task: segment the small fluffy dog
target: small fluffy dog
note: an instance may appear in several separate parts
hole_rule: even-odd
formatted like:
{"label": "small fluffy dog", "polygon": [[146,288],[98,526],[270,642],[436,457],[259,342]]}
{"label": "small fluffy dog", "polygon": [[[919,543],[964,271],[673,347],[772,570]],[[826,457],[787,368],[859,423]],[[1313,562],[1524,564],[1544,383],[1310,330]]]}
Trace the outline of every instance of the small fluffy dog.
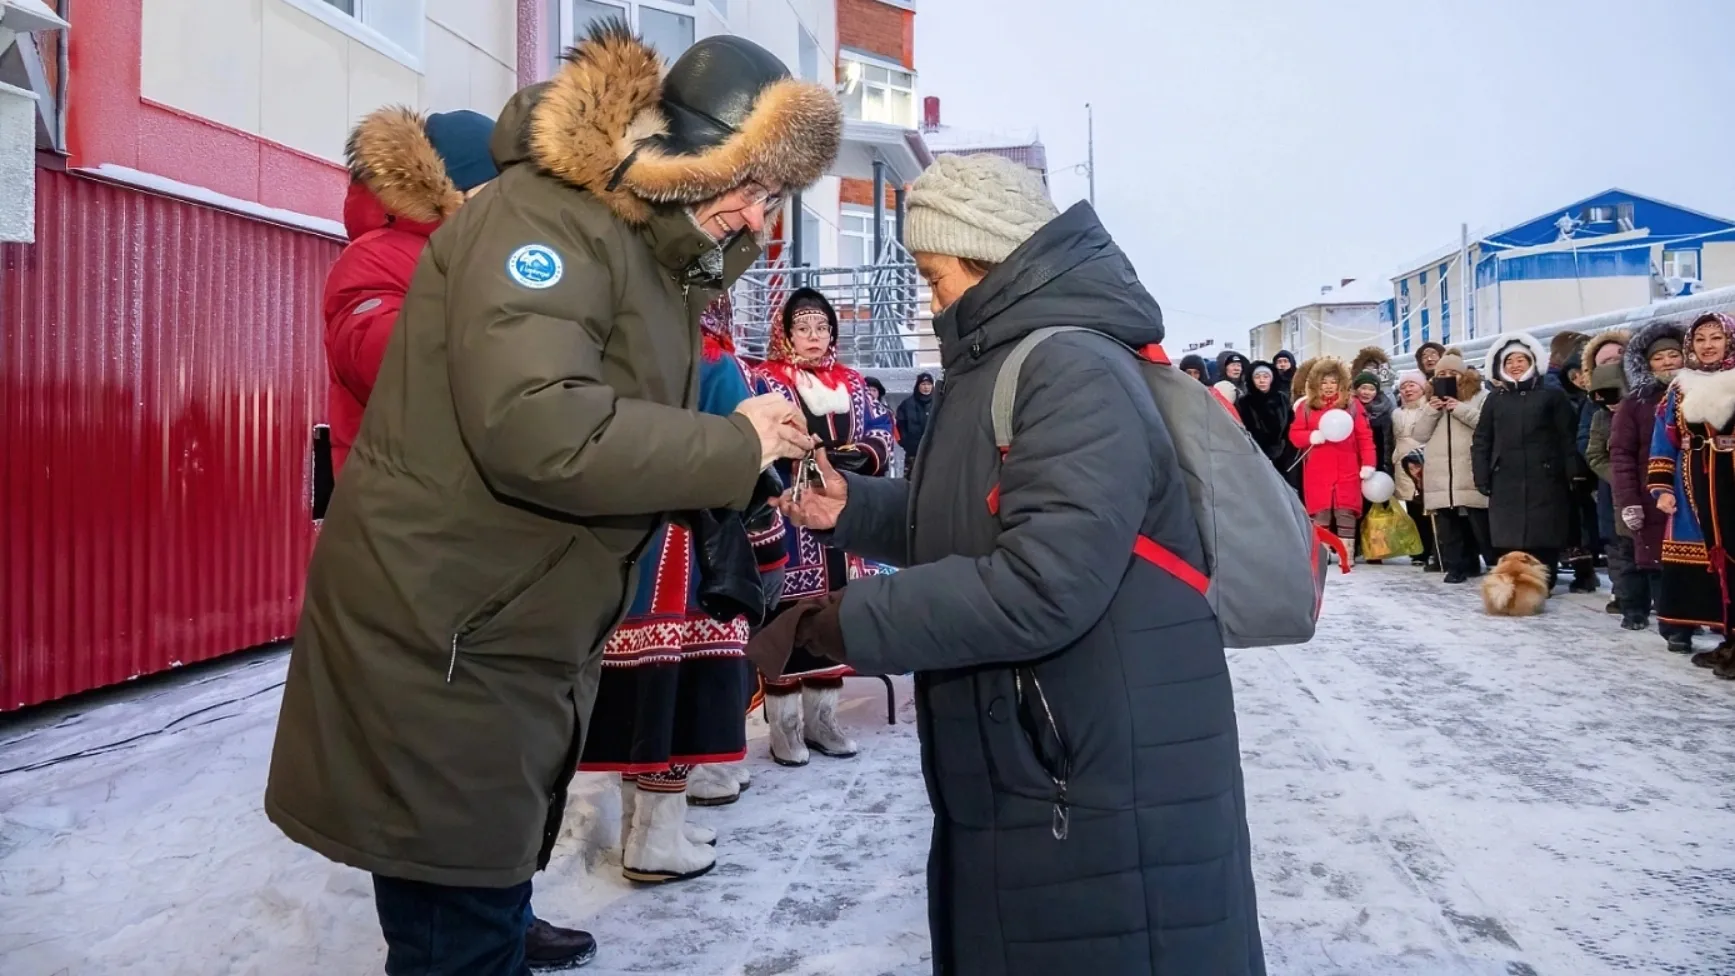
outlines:
{"label": "small fluffy dog", "polygon": [[1525,552],[1512,552],[1502,557],[1482,584],[1482,597],[1485,609],[1489,615],[1504,616],[1525,616],[1539,614],[1549,598],[1548,570],[1546,566],[1534,557]]}

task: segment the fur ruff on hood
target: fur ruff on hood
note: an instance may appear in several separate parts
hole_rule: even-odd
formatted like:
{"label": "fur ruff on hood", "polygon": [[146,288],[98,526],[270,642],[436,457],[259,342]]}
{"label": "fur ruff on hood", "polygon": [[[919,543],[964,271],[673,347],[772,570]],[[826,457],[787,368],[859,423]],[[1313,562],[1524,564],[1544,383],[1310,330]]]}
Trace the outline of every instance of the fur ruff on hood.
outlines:
{"label": "fur ruff on hood", "polygon": [[1573,351],[1590,338],[1586,334],[1570,330],[1558,333],[1551,339],[1546,358],[1538,362],[1538,372],[1544,372],[1567,365],[1574,359]]}
{"label": "fur ruff on hood", "polygon": [[1599,332],[1592,336],[1585,345],[1581,359],[1581,370],[1587,375],[1594,371],[1597,352],[1605,346],[1616,344],[1623,347],[1622,359],[1616,360],[1617,364],[1624,360],[1624,348],[1630,340],[1631,335],[1628,330],[1616,328]]}
{"label": "fur ruff on hood", "polygon": [[1706,423],[1719,430],[1723,429],[1735,415],[1735,370],[1706,371],[1682,370],[1674,380],[1678,398],[1680,417],[1690,423]]}
{"label": "fur ruff on hood", "polygon": [[1349,373],[1352,378],[1366,372],[1371,372],[1380,379],[1382,388],[1391,382],[1390,357],[1383,349],[1375,346],[1368,346],[1359,350],[1349,367]]}
{"label": "fur ruff on hood", "polygon": [[1643,326],[1631,335],[1626,345],[1622,362],[1626,374],[1629,391],[1634,394],[1651,395],[1663,386],[1650,371],[1648,348],[1659,339],[1671,337],[1681,343],[1684,351],[1686,336],[1686,328],[1681,322],[1673,320],[1661,320]]}
{"label": "fur ruff on hood", "polygon": [[1499,365],[1506,352],[1515,351],[1513,347],[1521,347],[1532,359],[1533,377],[1540,376],[1548,369],[1548,354],[1541,342],[1527,332],[1514,332],[1500,335],[1489,346],[1483,369],[1499,385],[1506,386],[1514,382],[1506,377]]}
{"label": "fur ruff on hood", "polygon": [[1307,375],[1305,389],[1307,406],[1313,410],[1325,409],[1321,389],[1324,378],[1335,377],[1338,381],[1337,406],[1346,406],[1350,396],[1350,387],[1351,375],[1342,361],[1333,357],[1321,357],[1313,362],[1313,366]]}
{"label": "fur ruff on hood", "polygon": [[561,180],[595,194],[626,223],[637,226],[648,221],[653,204],[691,204],[714,198],[750,180],[791,193],[812,186],[834,162],[841,144],[842,112],[836,97],[823,86],[787,77],[760,91],[746,121],[725,142],[693,155],[673,155],[659,148],[655,140],[668,131],[661,105],[663,62],[655,50],[616,21],[604,21],[565,54],[564,61],[530,113],[527,136],[529,154],[539,167]]}
{"label": "fur ruff on hood", "polygon": [[1306,394],[1311,373],[1320,360],[1315,357],[1299,362],[1294,371],[1291,380],[1291,390],[1293,395],[1301,396]]}
{"label": "fur ruff on hood", "polygon": [[427,135],[425,116],[407,107],[392,106],[376,110],[364,117],[351,133],[346,146],[346,159],[351,178],[366,187],[389,214],[420,223],[439,223],[456,212],[464,200]]}

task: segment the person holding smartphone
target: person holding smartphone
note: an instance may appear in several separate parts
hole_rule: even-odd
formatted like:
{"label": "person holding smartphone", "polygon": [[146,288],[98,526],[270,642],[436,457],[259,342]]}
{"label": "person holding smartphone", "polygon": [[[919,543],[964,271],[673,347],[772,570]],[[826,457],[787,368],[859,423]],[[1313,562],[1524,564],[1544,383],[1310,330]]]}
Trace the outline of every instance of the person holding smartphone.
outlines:
{"label": "person holding smartphone", "polygon": [[1437,361],[1424,411],[1413,428],[1413,438],[1425,448],[1422,490],[1423,506],[1433,526],[1438,556],[1447,583],[1458,584],[1481,574],[1483,561],[1494,563],[1488,524],[1488,498],[1477,491],[1473,470],[1472,441],[1486,396],[1481,376],[1456,353],[1450,351]]}

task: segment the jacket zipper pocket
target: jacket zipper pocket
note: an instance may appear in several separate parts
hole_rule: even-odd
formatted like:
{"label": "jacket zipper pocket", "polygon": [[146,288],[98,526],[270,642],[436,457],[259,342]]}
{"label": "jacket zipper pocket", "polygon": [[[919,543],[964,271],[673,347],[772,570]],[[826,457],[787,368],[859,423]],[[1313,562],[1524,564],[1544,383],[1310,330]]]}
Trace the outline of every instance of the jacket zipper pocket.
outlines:
{"label": "jacket zipper pocket", "polygon": [[[1065,841],[1069,835],[1070,812],[1067,794],[1071,763],[1071,756],[1049,702],[1033,669],[1014,669],[1015,690],[1018,702],[1019,722],[1029,740],[1038,763],[1051,780],[1055,790],[1051,820],[1051,833],[1057,841]],[[1053,739],[1058,755],[1050,759],[1044,746],[1045,732]]]}

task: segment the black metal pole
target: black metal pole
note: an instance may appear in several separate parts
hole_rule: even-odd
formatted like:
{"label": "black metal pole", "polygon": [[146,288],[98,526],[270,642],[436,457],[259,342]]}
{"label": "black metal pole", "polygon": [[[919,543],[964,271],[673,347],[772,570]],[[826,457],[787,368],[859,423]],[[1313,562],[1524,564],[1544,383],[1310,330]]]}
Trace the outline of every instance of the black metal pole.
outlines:
{"label": "black metal pole", "polygon": [[905,246],[905,223],[907,214],[906,195],[907,191],[904,186],[900,185],[894,188],[894,202],[895,206],[894,221],[896,240],[900,246]]}
{"label": "black metal pole", "polygon": [[872,239],[875,250],[866,263],[877,264],[884,248],[884,207],[885,165],[883,161],[876,159],[873,164],[873,230]]}
{"label": "black metal pole", "polygon": [[790,258],[789,264],[793,270],[805,267],[805,238],[802,217],[804,213],[803,206],[803,198],[801,192],[795,192],[790,199],[788,212],[785,219],[791,222],[788,231]]}

